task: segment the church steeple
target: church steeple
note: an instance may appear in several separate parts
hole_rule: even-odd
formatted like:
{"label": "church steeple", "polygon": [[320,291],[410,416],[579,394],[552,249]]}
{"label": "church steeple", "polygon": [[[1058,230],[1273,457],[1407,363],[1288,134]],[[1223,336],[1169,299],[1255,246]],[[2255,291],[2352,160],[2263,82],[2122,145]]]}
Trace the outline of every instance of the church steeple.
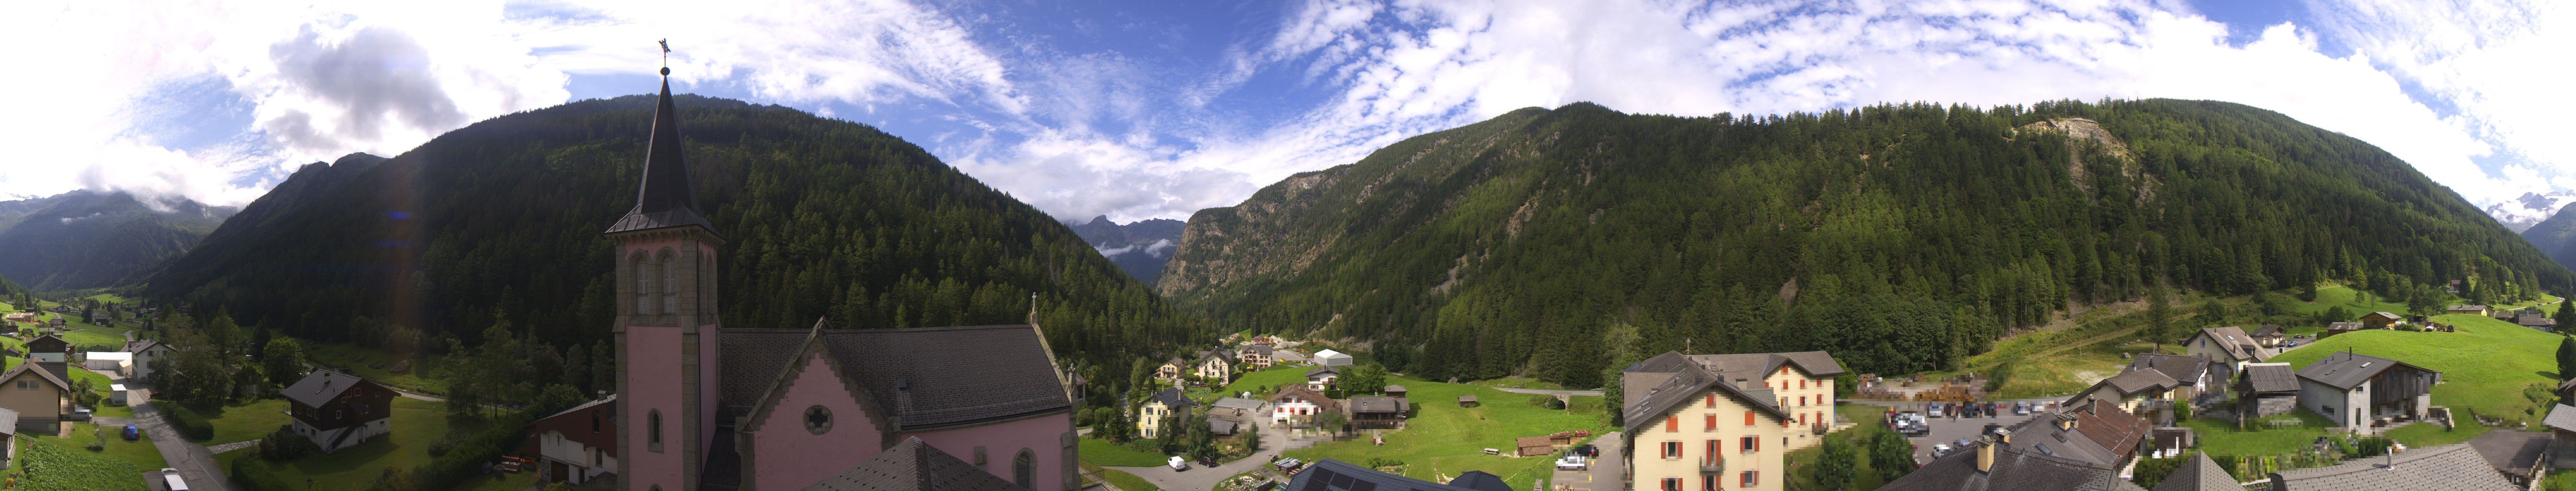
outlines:
{"label": "church steeple", "polygon": [[668,80],[669,68],[660,70],[664,77],[659,95],[649,142],[644,172],[634,208],[609,229],[607,233],[696,225],[711,233],[716,232],[700,213],[693,183],[689,176]]}

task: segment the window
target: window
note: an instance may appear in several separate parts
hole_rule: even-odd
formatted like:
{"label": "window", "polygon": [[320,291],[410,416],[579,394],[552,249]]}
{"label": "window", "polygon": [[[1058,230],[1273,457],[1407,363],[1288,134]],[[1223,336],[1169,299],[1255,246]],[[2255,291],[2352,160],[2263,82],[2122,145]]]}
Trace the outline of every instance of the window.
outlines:
{"label": "window", "polygon": [[1740,486],[1747,487],[1751,487],[1756,486],[1758,482],[1758,471],[1743,471],[1740,475]]}
{"label": "window", "polygon": [[1804,379],[1799,379],[1799,388],[1804,389],[1808,388],[1808,381]]}
{"label": "window", "polygon": [[1703,476],[1702,479],[1703,484],[1702,491],[1718,491],[1718,487],[1719,477],[1715,476]]}
{"label": "window", "polygon": [[1716,394],[1712,392],[1705,395],[1705,403],[1707,406],[1714,407],[1716,406]]}
{"label": "window", "polygon": [[1665,491],[1681,491],[1681,478],[1671,477],[1661,478],[1662,488]]}
{"label": "window", "polygon": [[1759,451],[1758,447],[1759,437],[1742,437],[1739,448],[1740,452],[1746,454],[1754,453]]}
{"label": "window", "polygon": [[1757,424],[1756,419],[1756,412],[1749,410],[1744,413],[1745,426],[1754,426]]}
{"label": "window", "polygon": [[676,304],[678,290],[676,281],[678,273],[675,261],[670,251],[666,249],[662,254],[660,271],[662,286],[661,292],[662,300],[661,313],[667,315],[676,314]]}
{"label": "window", "polygon": [[1663,443],[1662,448],[1662,458],[1669,459],[1677,459],[1681,457],[1681,442],[1677,441],[1668,441]]}
{"label": "window", "polygon": [[638,315],[650,314],[652,288],[655,283],[652,268],[647,267],[646,255],[639,250],[633,256],[631,268],[631,273],[637,282],[634,288],[634,313]]}
{"label": "window", "polygon": [[1806,414],[1798,414],[1796,419],[1797,419],[1798,424],[1802,425],[1806,424]]}
{"label": "window", "polygon": [[833,421],[832,415],[829,409],[819,405],[812,405],[804,411],[804,425],[809,432],[819,435],[827,433],[831,428]]}
{"label": "window", "polygon": [[591,432],[596,433],[601,432],[601,422],[598,410],[594,409],[590,415],[590,422]]}
{"label": "window", "polygon": [[662,441],[662,418],[657,409],[648,412],[647,425],[648,433],[647,437],[648,444],[659,445]]}
{"label": "window", "polygon": [[1705,431],[1715,431],[1717,428],[1716,415],[1712,414],[1704,415],[1705,423]]}
{"label": "window", "polygon": [[1718,439],[1709,439],[1705,441],[1704,458],[1704,462],[1715,462],[1722,453],[1721,446]]}
{"label": "window", "polygon": [[1678,432],[1678,416],[1670,416],[1668,419],[1666,429],[1667,432]]}
{"label": "window", "polygon": [[1799,396],[1799,400],[1798,405],[1800,406],[1804,406],[1808,405],[1807,400],[1807,396]]}
{"label": "window", "polygon": [[1013,469],[1014,483],[1024,488],[1034,488],[1035,458],[1033,452],[1024,448],[1017,455],[1014,459]]}

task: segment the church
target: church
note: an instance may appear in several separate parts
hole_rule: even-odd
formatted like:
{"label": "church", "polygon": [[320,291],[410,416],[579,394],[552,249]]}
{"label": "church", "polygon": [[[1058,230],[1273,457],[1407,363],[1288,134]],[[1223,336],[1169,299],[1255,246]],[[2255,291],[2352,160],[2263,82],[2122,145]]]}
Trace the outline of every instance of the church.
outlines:
{"label": "church", "polygon": [[895,482],[975,483],[963,489],[1078,490],[1079,486],[1072,397],[1038,325],[1016,325],[889,329],[844,329],[819,321],[809,328],[727,328],[720,323],[716,257],[724,240],[700,209],[685,159],[665,67],[636,205],[603,233],[617,245],[616,391],[616,472],[622,488],[635,491],[873,489]]}

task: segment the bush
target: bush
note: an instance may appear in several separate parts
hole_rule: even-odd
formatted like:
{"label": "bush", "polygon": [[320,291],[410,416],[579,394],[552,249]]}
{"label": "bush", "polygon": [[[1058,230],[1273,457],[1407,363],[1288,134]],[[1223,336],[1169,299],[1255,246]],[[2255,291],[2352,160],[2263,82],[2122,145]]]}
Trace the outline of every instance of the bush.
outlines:
{"label": "bush", "polygon": [[497,422],[489,429],[464,437],[442,455],[434,457],[432,461],[412,469],[409,474],[409,479],[416,489],[452,489],[467,479],[482,474],[486,465],[517,447],[523,437],[522,425],[532,419],[524,416],[513,416]]}
{"label": "bush", "polygon": [[321,450],[311,440],[293,432],[291,425],[282,425],[278,430],[262,438],[257,445],[258,455],[263,459],[271,461],[286,461],[317,453]]}
{"label": "bush", "polygon": [[[294,491],[286,482],[270,471],[266,465],[257,463],[251,459],[237,459],[232,462],[228,471],[230,480],[242,491]],[[296,440],[303,440],[299,436]]]}
{"label": "bush", "polygon": [[213,427],[204,417],[181,405],[163,401],[154,401],[149,403],[165,415],[165,420],[185,438],[192,440],[204,441],[213,439],[214,433]]}

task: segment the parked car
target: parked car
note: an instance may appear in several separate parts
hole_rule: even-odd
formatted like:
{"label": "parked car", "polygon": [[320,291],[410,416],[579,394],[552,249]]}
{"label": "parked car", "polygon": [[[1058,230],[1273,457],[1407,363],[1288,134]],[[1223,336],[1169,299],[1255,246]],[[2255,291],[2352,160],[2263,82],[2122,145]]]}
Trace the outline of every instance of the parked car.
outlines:
{"label": "parked car", "polygon": [[1599,450],[1597,446],[1588,444],[1580,446],[1574,448],[1573,451],[1576,455],[1580,455],[1589,458],[1597,458]]}
{"label": "parked car", "polygon": [[1558,470],[1574,470],[1572,471],[1586,470],[1588,467],[1586,458],[1581,456],[1568,456],[1557,460],[1554,467]]}
{"label": "parked car", "polygon": [[165,483],[168,491],[189,491],[189,487],[182,478],[179,471],[174,468],[163,468],[160,472],[161,476]]}
{"label": "parked car", "polygon": [[2029,415],[2031,410],[2030,403],[2026,402],[2020,402],[2018,403],[2014,403],[2014,414],[2018,416],[2024,416]]}
{"label": "parked car", "polygon": [[1931,451],[1930,456],[1937,459],[1954,451],[1954,447],[1946,443],[1936,444]]}
{"label": "parked car", "polygon": [[124,425],[121,434],[123,439],[129,441],[135,441],[140,439],[140,432],[138,426],[129,424],[130,425]]}
{"label": "parked car", "polygon": [[1178,456],[1171,456],[1168,461],[1168,466],[1172,468],[1177,472],[1181,471],[1185,471],[1189,469],[1188,461],[1182,457]]}
{"label": "parked car", "polygon": [[1927,409],[1927,413],[1929,417],[1935,417],[1933,418],[1943,417],[1944,413],[1942,404],[1931,404]]}
{"label": "parked car", "polygon": [[1219,464],[1213,457],[1205,456],[1200,456],[1196,462],[1205,467],[1215,467]]}

